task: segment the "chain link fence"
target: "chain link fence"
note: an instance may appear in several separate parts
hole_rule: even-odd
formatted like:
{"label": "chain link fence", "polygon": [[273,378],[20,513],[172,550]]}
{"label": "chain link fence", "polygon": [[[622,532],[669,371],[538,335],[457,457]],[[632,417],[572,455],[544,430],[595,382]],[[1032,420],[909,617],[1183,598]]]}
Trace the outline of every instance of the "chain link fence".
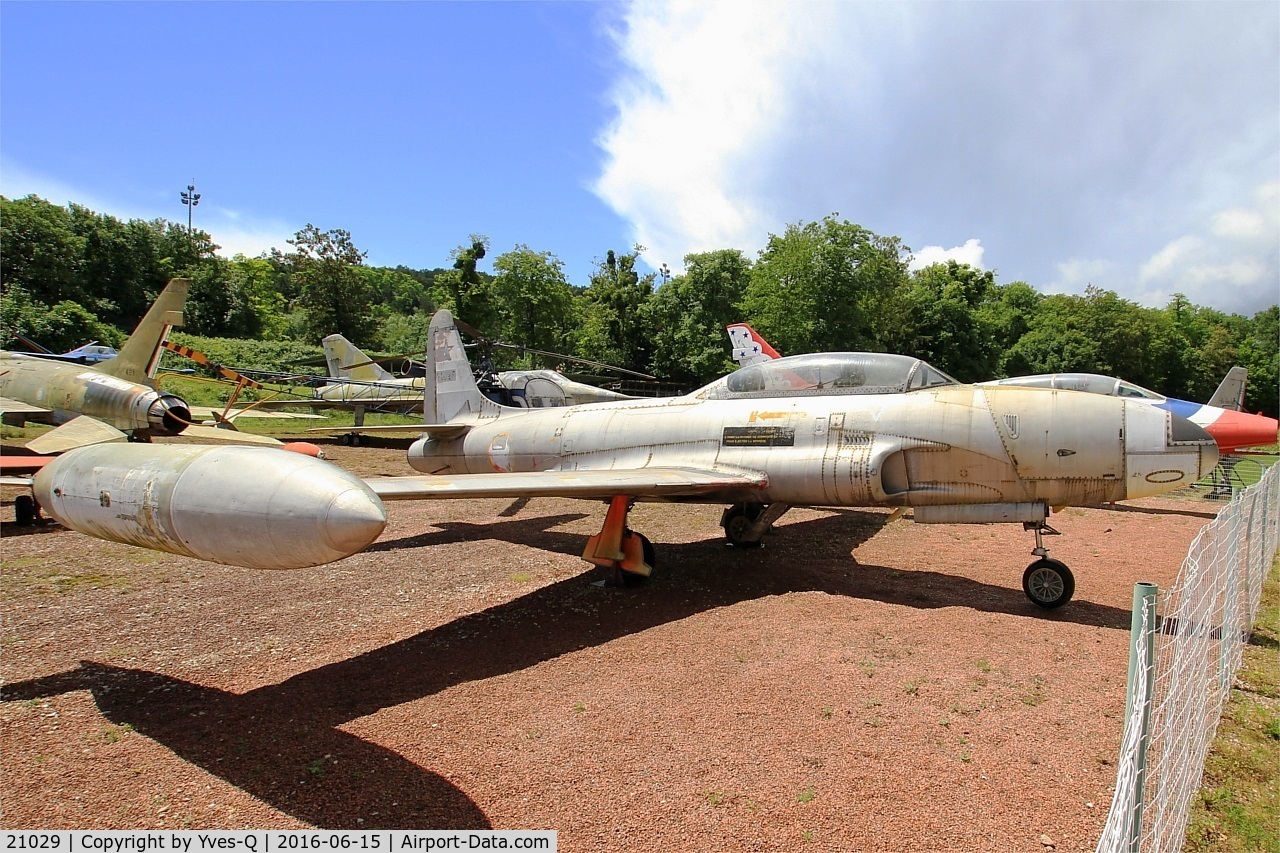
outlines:
{"label": "chain link fence", "polygon": [[1174,586],[1159,595],[1159,616],[1135,613],[1130,689],[1114,799],[1098,846],[1097,853],[1181,851],[1191,804],[1199,788],[1207,756],[1258,611],[1264,581],[1280,548],[1280,465],[1272,465],[1253,486],[1240,491],[1193,540]]}

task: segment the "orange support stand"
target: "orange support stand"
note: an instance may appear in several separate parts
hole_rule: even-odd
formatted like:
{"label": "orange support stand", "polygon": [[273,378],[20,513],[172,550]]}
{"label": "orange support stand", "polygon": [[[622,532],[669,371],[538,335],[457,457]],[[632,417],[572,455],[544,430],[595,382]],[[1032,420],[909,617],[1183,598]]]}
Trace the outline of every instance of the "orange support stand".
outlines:
{"label": "orange support stand", "polygon": [[644,559],[643,538],[626,527],[626,519],[633,499],[626,495],[614,495],[611,500],[601,532],[589,538],[582,556],[585,561],[606,568],[618,568],[634,574],[646,577],[650,575],[652,568]]}

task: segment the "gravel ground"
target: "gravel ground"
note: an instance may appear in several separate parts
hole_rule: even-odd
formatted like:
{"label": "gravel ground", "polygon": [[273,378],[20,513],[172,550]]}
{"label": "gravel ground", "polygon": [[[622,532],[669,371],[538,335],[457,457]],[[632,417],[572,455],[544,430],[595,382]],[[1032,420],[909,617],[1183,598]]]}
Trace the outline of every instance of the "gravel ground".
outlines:
{"label": "gravel ground", "polygon": [[[658,545],[658,570],[646,586],[619,590],[593,587],[602,574],[577,556],[604,516],[599,503],[551,499],[392,503],[389,527],[373,548],[333,565],[289,573],[238,569],[90,539],[53,524],[27,531],[11,525],[13,489],[3,491],[3,630],[0,634],[0,826],[7,828],[556,828],[561,850],[1092,850],[1109,805],[1121,732],[1132,586],[1139,579],[1169,585],[1193,536],[1218,508],[1214,504],[1160,499],[1059,513],[1050,547],[1077,574],[1077,597],[1060,611],[1045,612],[1027,602],[1019,585],[1033,539],[1018,526],[918,525],[877,510],[792,510],[756,552],[725,547],[718,525],[720,507],[640,504],[630,522]],[[325,447],[331,460],[362,475],[409,474],[401,444],[384,440],[369,448]]]}

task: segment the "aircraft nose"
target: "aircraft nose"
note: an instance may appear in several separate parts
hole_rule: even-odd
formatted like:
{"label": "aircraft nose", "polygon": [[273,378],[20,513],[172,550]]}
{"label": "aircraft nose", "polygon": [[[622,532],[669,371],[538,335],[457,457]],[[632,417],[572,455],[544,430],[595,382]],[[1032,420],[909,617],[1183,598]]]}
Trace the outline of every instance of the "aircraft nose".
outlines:
{"label": "aircraft nose", "polygon": [[335,497],[329,505],[323,525],[324,536],[335,550],[349,554],[360,550],[372,543],[381,533],[387,522],[385,507],[377,496],[367,488],[356,489],[352,488]]}
{"label": "aircraft nose", "polygon": [[1277,439],[1277,430],[1279,425],[1276,419],[1265,416],[1227,410],[1221,413],[1217,420],[1206,427],[1217,442],[1221,451],[1225,453],[1241,448],[1274,444]]}

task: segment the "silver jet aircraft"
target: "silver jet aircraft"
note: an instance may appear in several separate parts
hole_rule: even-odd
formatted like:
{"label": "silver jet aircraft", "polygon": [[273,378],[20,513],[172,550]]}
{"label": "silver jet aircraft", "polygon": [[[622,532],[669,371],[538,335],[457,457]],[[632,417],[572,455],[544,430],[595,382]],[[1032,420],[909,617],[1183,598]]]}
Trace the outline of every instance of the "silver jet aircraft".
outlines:
{"label": "silver jet aircraft", "polygon": [[756,546],[771,525],[791,506],[881,506],[914,509],[914,521],[925,523],[1019,522],[1035,533],[1035,560],[1023,575],[1023,589],[1035,604],[1052,609],[1070,600],[1075,582],[1068,567],[1048,557],[1042,541],[1051,507],[1094,504],[1155,495],[1192,483],[1213,469],[1219,454],[1211,436],[1185,418],[1132,400],[1042,389],[962,385],[926,363],[906,356],[869,353],[831,353],[791,357],[749,365],[689,395],[539,410],[502,407],[479,394],[451,313],[440,310],[432,320],[427,355],[425,434],[408,451],[410,466],[431,476],[378,478],[365,481],[383,500],[555,496],[608,500],[609,506],[601,532],[589,539],[583,559],[613,569],[617,581],[650,574],[655,552],[647,538],[627,527],[628,510],[638,500],[728,504],[721,523],[731,544]]}
{"label": "silver jet aircraft", "polygon": [[193,425],[191,408],[179,397],[155,389],[153,380],[170,328],[183,325],[182,312],[190,282],[185,279],[174,279],[167,285],[116,356],[97,365],[82,365],[0,350],[0,409],[7,423],[20,423],[28,420],[53,422],[62,425],[27,444],[36,453],[55,453],[92,443],[123,440],[127,435],[141,441],[154,436],[184,435],[278,445],[275,439]]}

